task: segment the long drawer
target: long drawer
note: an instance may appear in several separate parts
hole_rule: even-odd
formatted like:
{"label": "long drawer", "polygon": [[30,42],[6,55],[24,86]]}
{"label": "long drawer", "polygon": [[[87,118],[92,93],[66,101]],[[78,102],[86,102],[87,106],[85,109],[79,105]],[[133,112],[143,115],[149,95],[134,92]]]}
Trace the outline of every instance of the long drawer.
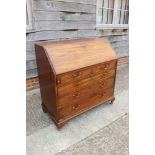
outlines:
{"label": "long drawer", "polygon": [[63,86],[70,83],[81,80],[87,78],[91,78],[89,77],[96,76],[98,74],[102,74],[106,72],[107,71],[108,71],[112,70],[116,68],[116,60],[111,60],[113,61],[110,61],[99,64],[89,67],[83,68],[84,69],[79,69],[75,71],[73,71],[59,75],[57,77],[57,82],[58,86]]}
{"label": "long drawer", "polygon": [[109,88],[113,87],[114,83],[114,79],[115,81],[114,77],[113,77],[106,79],[100,82],[100,81],[96,83],[90,87],[85,88],[83,89],[79,89],[75,91],[75,90],[71,92],[69,92],[71,93],[62,97],[59,97],[57,102],[58,104],[57,103],[58,108],[61,108],[66,106],[70,104],[71,103],[73,103],[81,100],[85,98],[98,91],[99,91]]}
{"label": "long drawer", "polygon": [[96,83],[101,82],[110,77],[114,77],[115,73],[115,70],[110,70],[108,71],[103,72],[105,73],[98,74],[95,76],[85,79],[77,81],[73,83],[71,83],[62,87],[58,87],[57,89],[57,93],[58,97],[60,97],[64,96],[68,94],[70,94],[74,92],[82,89],[87,87],[91,87],[95,85]]}
{"label": "long drawer", "polygon": [[69,116],[70,118],[70,116],[78,114],[79,112],[84,110],[87,109],[88,109],[93,106],[98,105],[98,104],[107,100],[113,97],[114,89],[115,88],[110,88],[108,89],[99,91],[84,99],[78,102],[76,102],[74,103],[69,106],[62,108],[58,110],[59,117],[60,119],[64,119],[68,117]]}

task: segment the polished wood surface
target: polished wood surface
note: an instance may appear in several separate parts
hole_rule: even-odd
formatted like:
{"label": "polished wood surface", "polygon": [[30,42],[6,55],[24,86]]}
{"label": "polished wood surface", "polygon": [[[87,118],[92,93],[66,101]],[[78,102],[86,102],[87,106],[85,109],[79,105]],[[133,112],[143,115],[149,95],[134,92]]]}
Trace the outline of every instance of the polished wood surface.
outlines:
{"label": "polished wood surface", "polygon": [[78,102],[76,102],[72,104],[71,105],[66,107],[59,110],[59,114],[60,118],[66,118],[68,116],[73,115],[80,112],[81,110],[86,109],[94,105],[96,105],[104,100],[106,100],[113,96],[113,90],[114,92],[113,88],[110,88],[106,90],[102,90],[95,92],[97,93],[94,93],[82,100]]}
{"label": "polished wood surface", "polygon": [[49,41],[37,43],[35,47],[40,85],[42,101],[42,107],[44,112],[48,112],[54,121],[58,128],[62,127],[64,124],[72,118],[98,105],[109,101],[113,102],[114,98],[114,90],[116,73],[117,63],[116,55],[107,40],[99,39],[83,39],[81,40],[77,40],[54,42],[49,42]]}
{"label": "polished wood surface", "polygon": [[60,74],[88,66],[89,66],[107,61],[112,60],[116,58],[116,54],[114,50],[112,48],[107,40],[104,40],[103,38],[101,39],[88,39],[65,41],[49,42],[45,42],[37,43],[43,47],[47,53],[49,58],[52,62],[52,64],[56,73],[56,74]]}
{"label": "polished wood surface", "polygon": [[83,89],[87,87],[90,87],[96,85],[96,83],[101,82],[106,78],[107,78],[111,77],[115,75],[115,70],[112,70],[108,72],[103,73],[105,74],[100,74],[92,77],[86,78],[88,79],[79,80],[75,82],[62,86],[58,86],[57,92],[58,96],[65,96],[63,95],[68,94],[74,90]]}
{"label": "polished wood surface", "polygon": [[115,80],[113,77],[109,78],[101,82],[96,83],[93,81],[92,80],[92,85],[87,87],[88,88],[81,89],[75,88],[77,89],[71,89],[69,94],[64,95],[66,96],[58,97],[58,108],[66,107],[67,106],[71,104],[69,103],[72,103],[82,100],[87,97],[91,96],[92,95],[100,90],[101,90],[101,91],[106,89],[109,88],[113,87],[114,83],[114,79]]}

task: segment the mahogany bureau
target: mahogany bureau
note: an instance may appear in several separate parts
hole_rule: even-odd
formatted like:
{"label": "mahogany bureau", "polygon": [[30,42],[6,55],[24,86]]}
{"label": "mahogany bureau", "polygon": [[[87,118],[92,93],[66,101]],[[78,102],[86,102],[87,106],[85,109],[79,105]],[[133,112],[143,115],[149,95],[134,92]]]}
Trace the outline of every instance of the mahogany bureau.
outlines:
{"label": "mahogany bureau", "polygon": [[68,121],[72,118],[94,107],[103,103],[108,102],[113,103],[114,99],[114,90],[116,74],[117,60],[115,51],[112,48],[108,41],[102,38],[96,39],[82,39],[76,40],[54,41],[48,41],[38,42],[35,44],[36,58],[38,73],[41,94],[42,102],[42,108],[44,112],[48,112],[58,128],[60,128]]}

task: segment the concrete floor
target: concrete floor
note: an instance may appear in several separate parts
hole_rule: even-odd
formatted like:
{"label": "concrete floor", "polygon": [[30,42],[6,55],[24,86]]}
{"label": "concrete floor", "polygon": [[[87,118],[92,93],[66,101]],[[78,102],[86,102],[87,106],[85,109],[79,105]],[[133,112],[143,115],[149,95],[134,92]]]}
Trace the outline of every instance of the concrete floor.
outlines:
{"label": "concrete floor", "polygon": [[88,137],[79,142],[64,150],[56,154],[57,155],[128,155],[129,151],[128,146],[129,133],[128,132],[128,114],[125,114],[118,119],[113,122],[107,126],[98,131],[94,133]]}
{"label": "concrete floor", "polygon": [[34,90],[27,92],[27,155],[52,155],[62,151],[73,145],[77,143],[83,139],[102,129],[117,119],[121,117],[126,113],[128,113],[128,64],[126,64],[118,67],[116,83],[115,95],[116,99],[113,105],[107,104],[102,105],[95,108],[73,119],[63,127],[60,131],[56,128],[54,124],[50,119],[48,115],[43,113],[41,107],[41,101],[39,89]]}

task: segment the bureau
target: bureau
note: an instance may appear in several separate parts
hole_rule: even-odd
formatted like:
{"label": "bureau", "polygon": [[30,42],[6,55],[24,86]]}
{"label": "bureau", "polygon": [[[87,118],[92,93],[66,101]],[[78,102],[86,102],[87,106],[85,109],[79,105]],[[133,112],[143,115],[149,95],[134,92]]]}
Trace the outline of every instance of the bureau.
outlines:
{"label": "bureau", "polygon": [[48,112],[52,119],[55,123],[58,128],[60,128],[68,121],[72,118],[88,110],[106,102],[113,103],[114,99],[114,90],[116,74],[117,62],[116,54],[108,41],[102,38],[95,39],[80,39],[76,40],[54,41],[47,41],[37,42],[35,45],[36,59],[42,102],[42,108],[44,112]]}

